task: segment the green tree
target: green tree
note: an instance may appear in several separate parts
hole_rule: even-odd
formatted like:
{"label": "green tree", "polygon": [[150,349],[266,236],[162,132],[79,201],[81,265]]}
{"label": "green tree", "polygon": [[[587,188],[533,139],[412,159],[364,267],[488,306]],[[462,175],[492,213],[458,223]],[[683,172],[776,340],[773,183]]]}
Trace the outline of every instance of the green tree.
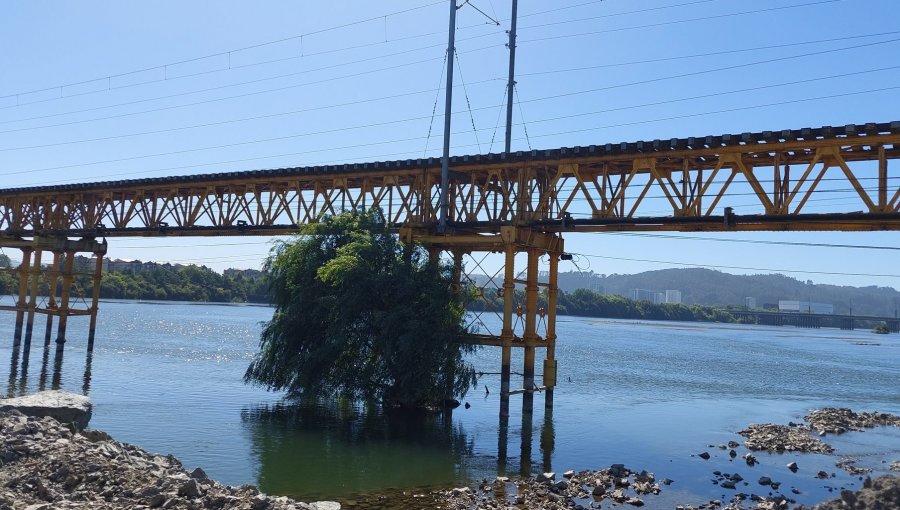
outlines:
{"label": "green tree", "polygon": [[392,232],[378,209],[367,212],[346,212],[303,227],[293,240],[275,245],[265,265],[275,311],[261,334],[260,351],[245,373],[245,381],[303,396],[342,396],[357,399],[379,399],[390,405],[413,407],[434,405],[463,394],[476,382],[475,371],[463,358],[476,347],[462,343],[464,306],[462,293],[452,290],[452,268],[446,264],[431,264],[422,247],[404,246]]}

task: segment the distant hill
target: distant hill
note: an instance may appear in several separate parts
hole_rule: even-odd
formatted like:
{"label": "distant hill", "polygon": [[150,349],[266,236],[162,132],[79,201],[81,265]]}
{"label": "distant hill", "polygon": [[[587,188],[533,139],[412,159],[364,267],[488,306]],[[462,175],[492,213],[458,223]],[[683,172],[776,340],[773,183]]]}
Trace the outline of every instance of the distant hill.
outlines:
{"label": "distant hill", "polygon": [[803,281],[780,274],[736,275],[708,269],[696,268],[683,268],[652,271],[629,275],[621,274],[602,275],[590,272],[563,272],[559,274],[560,289],[570,293],[580,287],[607,294],[614,294],[630,297],[632,289],[643,289],[660,292],[670,289],[681,291],[684,304],[717,305],[743,305],[746,297],[754,297],[759,308],[769,304],[777,304],[779,300],[795,300],[819,302],[833,304],[835,314],[846,314],[851,312],[858,315],[894,316],[896,307],[900,305],[900,292],[892,288],[875,286],[859,287],[815,284],[810,281]]}

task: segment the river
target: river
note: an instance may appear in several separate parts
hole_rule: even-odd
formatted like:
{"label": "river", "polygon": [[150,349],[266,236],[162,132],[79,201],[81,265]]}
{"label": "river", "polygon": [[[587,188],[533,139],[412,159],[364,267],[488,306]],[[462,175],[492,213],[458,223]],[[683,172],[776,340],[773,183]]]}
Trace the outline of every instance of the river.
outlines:
{"label": "river", "polygon": [[[830,405],[900,414],[900,336],[866,332],[694,323],[643,322],[561,317],[558,324],[559,381],[552,413],[545,413],[542,394],[535,395],[535,414],[522,416],[519,396],[512,396],[508,429],[499,427],[499,349],[486,347],[471,357],[483,377],[464,400],[471,408],[460,407],[448,415],[383,413],[378,407],[339,403],[295,404],[261,388],[245,385],[241,377],[257,346],[261,323],[270,317],[273,309],[261,306],[102,301],[94,355],[86,357],[86,319],[73,317],[63,359],[43,350],[43,328],[39,326],[28,357],[11,349],[14,314],[0,314],[0,354],[7,395],[17,395],[53,387],[89,395],[95,404],[91,426],[150,451],[177,455],[189,470],[201,465],[210,476],[228,484],[255,483],[265,492],[302,499],[357,500],[373,493],[396,494],[433,486],[455,486],[498,475],[601,468],[617,462],[675,480],[646,508],[672,508],[672,503],[701,503],[730,493],[712,484],[712,471],[740,472],[751,484],[742,490],[766,494],[753,478],[765,474],[801,492],[795,500],[810,504],[834,496],[840,487],[857,487],[859,480],[833,467],[844,456],[858,458],[858,465],[886,474],[889,463],[900,460],[900,430],[884,428],[826,438],[836,449],[835,455],[757,455],[761,463],[752,469],[713,446],[741,439],[736,433],[750,423],[798,421],[811,409]],[[837,475],[826,482],[813,476],[820,468]],[[802,467],[795,475],[784,467],[793,459]],[[521,353],[514,353],[513,371],[521,371]],[[705,450],[713,456],[708,462],[694,455]],[[513,387],[521,387],[521,379],[513,375]]]}

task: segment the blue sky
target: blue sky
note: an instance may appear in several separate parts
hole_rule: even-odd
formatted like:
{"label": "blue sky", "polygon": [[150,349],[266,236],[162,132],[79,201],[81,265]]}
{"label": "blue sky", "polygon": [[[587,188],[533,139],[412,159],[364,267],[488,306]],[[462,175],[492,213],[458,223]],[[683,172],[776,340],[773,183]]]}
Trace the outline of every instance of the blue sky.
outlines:
{"label": "blue sky", "polygon": [[[396,1],[268,2],[8,2],[0,22],[0,186],[8,187],[421,157],[440,155],[443,101],[442,82],[449,2],[423,0]],[[900,120],[899,85],[900,3],[892,0],[623,0],[520,1],[514,150]],[[900,233],[774,233],[689,234],[688,238],[587,234],[565,236],[568,251],[595,256],[576,258],[579,267],[601,273],[628,273],[694,264],[736,273],[783,272],[806,281],[852,285],[900,286],[897,251],[712,241],[718,239],[900,247]],[[503,128],[500,119],[507,68],[508,0],[474,0],[459,10],[452,154],[502,151]],[[113,239],[111,257],[204,264],[215,269],[258,267],[269,246],[260,238],[198,239]],[[816,205],[822,211],[847,204],[834,200]],[[501,22],[497,27],[471,5]]]}

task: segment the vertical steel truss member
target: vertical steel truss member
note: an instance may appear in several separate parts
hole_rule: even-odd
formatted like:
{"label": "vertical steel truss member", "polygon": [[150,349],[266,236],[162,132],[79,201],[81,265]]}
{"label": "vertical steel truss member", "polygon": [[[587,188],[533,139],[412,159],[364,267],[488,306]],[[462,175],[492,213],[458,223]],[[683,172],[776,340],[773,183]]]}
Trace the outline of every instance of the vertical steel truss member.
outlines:
{"label": "vertical steel truss member", "polygon": [[[71,240],[63,236],[35,236],[31,239],[15,238],[0,236],[0,247],[21,249],[22,261],[17,271],[19,278],[19,288],[18,299],[15,306],[0,306],[0,310],[15,311],[16,317],[13,345],[19,347],[25,322],[25,350],[29,349],[33,331],[35,314],[47,315],[45,338],[45,346],[49,345],[54,315],[59,317],[56,342],[58,351],[63,350],[69,316],[89,315],[91,320],[88,342],[88,351],[92,350],[99,307],[99,295],[103,261],[107,248],[107,241],[99,242],[92,238]],[[95,255],[96,263],[92,274],[93,290],[91,304],[85,307],[72,306],[72,287],[75,276],[80,275],[75,270],[75,258],[78,253],[89,253]],[[48,269],[41,266],[42,254],[45,250],[53,253],[53,263]],[[47,286],[48,294],[45,302],[39,303],[38,295],[43,283]],[[55,297],[60,279],[62,281],[60,298]]]}
{"label": "vertical steel truss member", "polygon": [[[476,253],[499,253],[505,256],[502,285],[503,308],[502,313],[502,328],[499,335],[488,332],[473,332],[465,341],[476,344],[501,347],[501,416],[509,416],[509,395],[523,393],[523,410],[531,411],[533,407],[533,392],[546,390],[546,405],[552,406],[552,389],[556,384],[555,342],[556,305],[558,260],[563,251],[563,239],[557,234],[550,234],[524,227],[503,226],[499,228],[499,234],[480,234],[456,232],[446,236],[433,235],[430,231],[405,227],[400,229],[401,239],[406,243],[419,243],[427,247],[434,258],[442,251],[453,253],[456,274],[462,275],[461,255]],[[510,389],[512,348],[524,348],[523,385],[522,389]],[[542,385],[535,385],[535,353],[538,348],[546,348]],[[528,260],[523,279],[516,277],[515,255],[526,252]],[[548,256],[550,261],[546,284],[539,281],[538,263],[541,256]],[[516,285],[524,286],[525,294],[524,307],[515,306]],[[547,309],[538,307],[539,287],[547,287]],[[544,336],[539,335],[538,322],[546,325]],[[516,329],[515,324],[519,319],[524,320],[524,328]]]}

